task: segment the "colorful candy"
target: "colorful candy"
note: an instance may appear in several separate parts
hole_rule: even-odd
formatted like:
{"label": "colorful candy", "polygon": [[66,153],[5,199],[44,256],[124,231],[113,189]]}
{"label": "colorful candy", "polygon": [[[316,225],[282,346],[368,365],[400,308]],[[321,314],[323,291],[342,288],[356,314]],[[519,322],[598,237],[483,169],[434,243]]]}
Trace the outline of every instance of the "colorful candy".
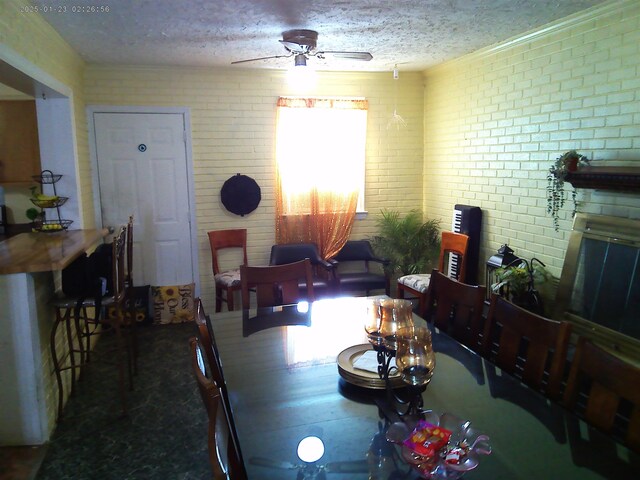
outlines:
{"label": "colorful candy", "polygon": [[433,457],[447,444],[451,435],[451,431],[429,423],[423,420],[420,420],[410,436],[403,443],[418,455],[426,457]]}

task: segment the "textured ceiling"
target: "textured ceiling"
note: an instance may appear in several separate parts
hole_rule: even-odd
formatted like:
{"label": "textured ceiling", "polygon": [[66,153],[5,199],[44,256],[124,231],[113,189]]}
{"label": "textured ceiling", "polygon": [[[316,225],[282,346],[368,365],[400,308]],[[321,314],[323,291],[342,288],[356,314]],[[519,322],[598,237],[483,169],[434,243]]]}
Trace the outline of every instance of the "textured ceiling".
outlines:
{"label": "textured ceiling", "polygon": [[[356,70],[389,71],[396,63],[401,70],[420,70],[494,44],[603,2],[603,0],[329,0],[304,1],[292,0],[106,0],[88,2],[48,0],[33,5],[46,5],[50,11],[43,16],[88,63],[115,64],[209,66],[229,66],[233,60],[286,54],[279,41],[283,31],[297,27],[319,31],[318,50],[370,51],[374,58],[369,62],[312,59],[307,63],[323,70]],[[293,65],[293,58],[247,62],[233,68],[286,68]],[[80,13],[76,6],[90,4],[108,7],[108,12]],[[54,6],[66,7],[66,12],[58,13]]]}

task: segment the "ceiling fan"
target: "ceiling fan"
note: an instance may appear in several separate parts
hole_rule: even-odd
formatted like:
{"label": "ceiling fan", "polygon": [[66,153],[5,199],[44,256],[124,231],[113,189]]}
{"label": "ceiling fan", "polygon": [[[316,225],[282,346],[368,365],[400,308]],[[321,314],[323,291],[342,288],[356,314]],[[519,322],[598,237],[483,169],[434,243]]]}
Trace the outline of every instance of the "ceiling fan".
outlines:
{"label": "ceiling fan", "polygon": [[318,34],[316,31],[303,29],[296,29],[283,32],[283,39],[278,41],[285,47],[286,54],[255,58],[230,62],[236,64],[269,59],[294,57],[295,62],[295,66],[306,66],[306,60],[312,56],[322,59],[330,57],[353,60],[369,61],[374,57],[368,52],[332,51],[316,51]]}

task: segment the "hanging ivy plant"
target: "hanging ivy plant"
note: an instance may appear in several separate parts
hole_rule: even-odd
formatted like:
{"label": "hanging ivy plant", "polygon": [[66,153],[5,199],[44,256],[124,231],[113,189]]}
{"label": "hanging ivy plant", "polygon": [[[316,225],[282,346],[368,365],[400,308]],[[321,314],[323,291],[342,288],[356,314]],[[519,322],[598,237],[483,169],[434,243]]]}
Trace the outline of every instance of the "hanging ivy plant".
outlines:
{"label": "hanging ivy plant", "polygon": [[[554,230],[558,232],[559,228],[558,214],[561,208],[563,208],[566,198],[564,185],[567,175],[571,172],[575,172],[582,166],[588,165],[590,161],[587,157],[578,153],[573,149],[560,156],[549,169],[547,176],[547,213],[551,215],[553,220]],[[575,188],[573,188],[571,194],[573,205],[572,218],[577,213],[577,194]]]}

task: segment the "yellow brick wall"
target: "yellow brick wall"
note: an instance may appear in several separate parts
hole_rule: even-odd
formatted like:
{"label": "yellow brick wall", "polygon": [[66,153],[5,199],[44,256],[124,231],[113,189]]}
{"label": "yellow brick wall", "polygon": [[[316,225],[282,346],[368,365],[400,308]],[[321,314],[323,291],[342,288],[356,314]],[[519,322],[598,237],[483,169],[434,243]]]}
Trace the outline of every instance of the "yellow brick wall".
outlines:
{"label": "yellow brick wall", "polygon": [[[525,39],[483,50],[425,72],[424,189],[424,210],[428,216],[444,219],[443,225],[450,225],[453,206],[457,203],[476,205],[483,209],[481,257],[483,264],[502,244],[507,243],[523,258],[536,257],[548,265],[556,277],[560,274],[568,238],[572,226],[570,197],[561,213],[559,233],[554,231],[551,217],[546,214],[547,169],[561,153],[574,149],[593,160],[592,165],[640,165],[640,1],[623,1],[610,3],[563,20],[545,33],[539,32]],[[578,191],[579,211],[635,218],[640,218],[640,197],[636,194],[615,194],[590,190]]]}
{"label": "yellow brick wall", "polygon": [[[82,200],[85,206],[83,214],[86,229],[94,226],[92,194],[87,136],[87,127],[82,89],[84,62],[38,13],[25,11],[30,2],[12,0],[0,0],[0,42],[34,65],[70,88],[73,92],[72,107],[75,120],[75,129]],[[50,273],[35,274],[42,366],[44,377],[44,394],[50,432],[55,427],[58,389],[52,371],[52,364],[49,339],[54,314],[49,302],[53,290]],[[59,334],[57,341],[59,355],[65,355],[66,347]],[[66,397],[69,391],[70,376],[68,370],[63,376]]]}
{"label": "yellow brick wall", "polygon": [[[213,287],[210,250],[206,232],[213,229],[248,228],[248,255],[250,264],[268,264],[270,247],[275,241],[274,218],[274,159],[275,107],[278,96],[297,94],[288,84],[283,71],[240,68],[207,69],[203,68],[154,68],[112,67],[88,65],[85,78],[85,97],[88,105],[189,106],[191,119],[199,252],[201,293],[206,310],[213,312]],[[401,74],[397,84],[398,97],[397,108],[408,124],[404,128],[387,127],[396,102],[393,74],[389,71],[384,73],[369,73],[319,72],[316,88],[305,95],[363,97],[369,99],[366,163],[366,189],[365,202],[369,215],[365,220],[357,221],[353,234],[356,239],[375,234],[375,219],[383,207],[405,211],[420,207],[422,200],[422,130],[423,85],[421,73]],[[238,172],[255,178],[261,188],[262,200],[257,210],[243,218],[227,212],[220,203],[220,189],[225,180]],[[302,125],[300,130],[291,134],[304,135],[308,140],[308,148],[312,150],[317,142],[331,141],[323,137],[322,132],[306,131]]]}
{"label": "yellow brick wall", "polygon": [[75,122],[76,143],[78,158],[78,168],[83,209],[84,228],[91,228],[95,225],[93,203],[86,120],[82,86],[84,63],[80,56],[67,44],[43,18],[40,14],[28,9],[30,2],[18,0],[0,0],[0,41],[37,67],[67,86],[73,91],[72,106]]}

